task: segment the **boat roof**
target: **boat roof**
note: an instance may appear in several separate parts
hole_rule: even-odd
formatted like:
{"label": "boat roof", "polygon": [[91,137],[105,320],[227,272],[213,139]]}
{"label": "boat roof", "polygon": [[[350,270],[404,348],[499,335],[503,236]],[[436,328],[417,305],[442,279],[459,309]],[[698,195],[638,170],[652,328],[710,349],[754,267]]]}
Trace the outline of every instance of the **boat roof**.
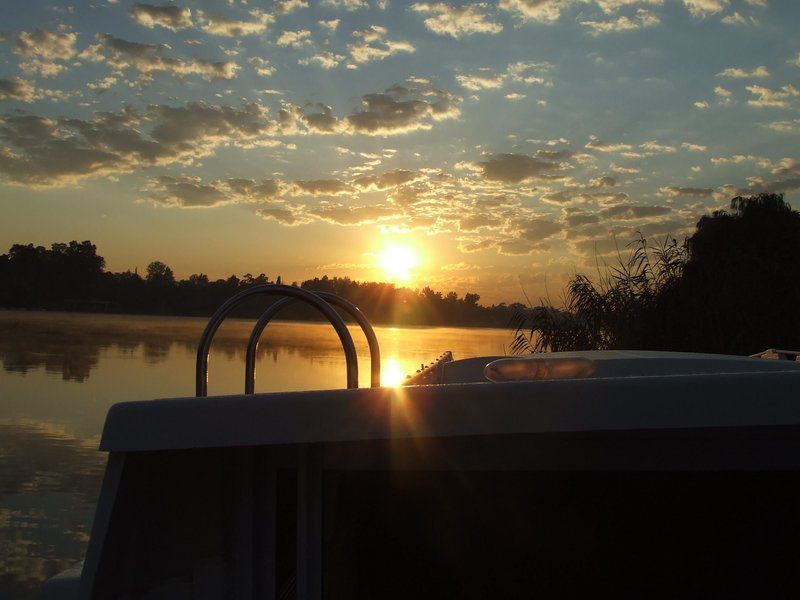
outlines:
{"label": "boat roof", "polygon": [[[101,450],[123,452],[219,447],[296,444],[422,437],[477,436],[543,433],[800,425],[800,363],[714,355],[640,352],[587,352],[579,353],[551,353],[545,357],[585,358],[600,365],[590,378],[500,382],[478,381],[435,385],[148,400],[115,404],[109,411],[101,442]],[[482,365],[499,357],[469,359],[471,365]]]}

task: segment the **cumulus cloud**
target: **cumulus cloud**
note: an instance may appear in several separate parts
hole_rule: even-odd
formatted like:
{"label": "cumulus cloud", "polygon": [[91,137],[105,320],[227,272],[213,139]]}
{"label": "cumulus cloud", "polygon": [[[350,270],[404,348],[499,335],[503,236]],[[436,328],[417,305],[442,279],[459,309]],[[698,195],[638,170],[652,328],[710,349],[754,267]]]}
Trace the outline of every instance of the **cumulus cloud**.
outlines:
{"label": "cumulus cloud", "polygon": [[535,21],[547,23],[551,23],[557,20],[561,15],[561,11],[566,8],[575,3],[576,0],[501,0],[498,4],[499,8],[510,12],[525,21]]}
{"label": "cumulus cloud", "polygon": [[779,90],[774,90],[758,85],[751,85],[746,87],[747,91],[757,97],[748,101],[748,105],[760,107],[788,107],[788,99],[800,96],[800,90],[791,85],[785,85]]}
{"label": "cumulus cloud", "polygon": [[348,183],[337,179],[317,179],[313,180],[298,180],[293,182],[293,186],[292,194],[297,195],[328,196],[344,195],[351,193],[352,189]]}
{"label": "cumulus cloud", "polygon": [[348,226],[363,225],[393,218],[400,216],[395,208],[377,205],[350,206],[337,203],[326,202],[315,208],[309,209],[308,213],[324,221],[335,224]]}
{"label": "cumulus cloud", "polygon": [[686,187],[672,186],[664,186],[666,187],[661,187],[659,191],[664,195],[674,198],[681,197],[689,197],[702,198],[709,197],[713,194],[714,190],[710,188]]}
{"label": "cumulus cloud", "polygon": [[707,146],[693,143],[685,142],[681,144],[681,147],[691,152],[705,152],[708,150]]}
{"label": "cumulus cloud", "polygon": [[715,76],[737,79],[750,78],[767,78],[771,76],[768,70],[765,66],[759,66],[749,71],[738,67],[734,67],[726,68]]}
{"label": "cumulus cloud", "polygon": [[253,9],[249,13],[253,20],[238,20],[216,15],[211,15],[201,10],[197,12],[202,22],[202,29],[207,33],[218,36],[229,37],[239,37],[260,34],[266,31],[269,25],[274,22],[274,16],[257,9]]}
{"label": "cumulus cloud", "polygon": [[542,201],[552,204],[558,204],[562,205],[577,202],[585,204],[599,202],[603,204],[616,204],[627,201],[629,197],[627,193],[623,192],[597,191],[579,186],[570,186],[558,191],[547,192],[540,197]]}
{"label": "cumulus cloud", "polygon": [[456,79],[463,87],[475,91],[483,89],[498,89],[502,87],[509,81],[528,85],[537,84],[549,85],[547,81],[542,77],[542,73],[552,69],[552,65],[546,62],[530,61],[520,61],[508,64],[504,72],[497,73],[488,68],[480,69],[477,73],[456,75]]}
{"label": "cumulus cloud", "polygon": [[347,46],[354,63],[364,63],[383,60],[392,55],[402,52],[413,53],[416,49],[409,41],[384,39],[388,32],[386,28],[372,24],[368,29],[354,31],[352,35],[359,40]]}
{"label": "cumulus cloud", "polygon": [[544,160],[523,154],[497,154],[491,156],[485,161],[478,163],[482,170],[482,175],[486,180],[512,184],[533,181],[552,180],[562,177],[558,173],[561,167],[560,163]]}
{"label": "cumulus cloud", "polygon": [[20,78],[12,79],[0,79],[0,101],[5,100],[15,100],[23,102],[31,102],[36,99],[36,88],[32,83]]}
{"label": "cumulus cloud", "polygon": [[338,9],[342,9],[350,11],[357,10],[368,6],[364,0],[322,0],[320,4]]}
{"label": "cumulus cloud", "polygon": [[308,223],[312,220],[308,215],[304,214],[304,206],[299,205],[283,204],[285,205],[261,208],[257,209],[256,214],[266,220],[273,220],[285,226],[295,226]]}
{"label": "cumulus cloud", "polygon": [[660,18],[655,14],[645,9],[638,9],[633,18],[623,15],[611,19],[601,20],[585,20],[580,23],[590,29],[593,35],[599,35],[607,33],[637,30],[651,27],[661,24]]}
{"label": "cumulus cloud", "polygon": [[460,114],[460,99],[445,91],[433,88],[421,90],[411,89],[400,86],[394,86],[381,93],[363,95],[361,101],[361,107],[347,117],[349,128],[354,132],[372,135],[388,135],[432,128],[431,121],[439,121],[456,117]]}
{"label": "cumulus cloud", "polygon": [[657,216],[662,216],[672,212],[672,208],[666,206],[650,205],[638,205],[620,204],[622,205],[611,206],[603,209],[599,212],[599,216],[610,219],[625,220],[637,220]]}
{"label": "cumulus cloud", "polygon": [[785,133],[792,133],[800,130],[800,119],[791,120],[775,121],[768,123],[766,126],[771,129],[778,132]]}
{"label": "cumulus cloud", "polygon": [[386,172],[380,175],[370,175],[357,178],[353,181],[353,185],[363,191],[380,191],[389,189],[397,186],[415,181],[421,177],[420,173],[413,171],[401,169]]}
{"label": "cumulus cloud", "polygon": [[460,74],[456,76],[456,80],[464,87],[470,90],[477,91],[483,89],[497,89],[503,87],[505,80],[505,74],[494,74],[492,73],[465,75]]}
{"label": "cumulus cloud", "polygon": [[340,23],[340,19],[333,19],[329,20],[321,20],[317,22],[321,27],[329,32],[334,32],[337,30]]}
{"label": "cumulus cloud", "polygon": [[605,153],[621,152],[633,150],[632,145],[621,143],[609,143],[599,140],[596,136],[592,135],[585,146],[586,148]]}
{"label": "cumulus cloud", "polygon": [[261,76],[266,77],[273,75],[276,71],[275,67],[271,66],[269,60],[256,56],[251,58],[247,60],[253,65],[255,70],[257,74]]}
{"label": "cumulus cloud", "polygon": [[149,82],[155,73],[165,73],[179,78],[189,75],[197,75],[208,81],[219,79],[233,79],[239,67],[234,61],[214,61],[200,58],[182,59],[165,56],[166,45],[146,44],[129,41],[106,34],[99,34],[100,45],[91,51],[93,60],[104,60],[115,69],[122,70],[131,69],[137,72],[143,82]]}
{"label": "cumulus cloud", "polygon": [[478,3],[455,7],[445,3],[415,3],[410,7],[414,11],[432,15],[423,21],[428,30],[440,35],[448,35],[457,39],[461,37],[478,33],[495,34],[501,32],[503,28],[501,24],[490,20],[484,11],[485,5]]}
{"label": "cumulus cloud", "polygon": [[307,0],[276,0],[276,7],[279,13],[283,14],[287,14],[299,9],[308,8],[309,4],[308,4]]}
{"label": "cumulus cloud", "polygon": [[75,44],[77,39],[77,34],[67,30],[36,29],[30,32],[21,31],[15,39],[14,52],[24,58],[19,67],[26,73],[31,74],[38,73],[42,76],[47,77],[56,75],[65,69],[64,65],[59,63],[72,59],[76,54]]}
{"label": "cumulus cloud", "polygon": [[729,25],[757,25],[759,21],[755,17],[751,16],[745,16],[736,11],[731,14],[727,15],[721,19],[722,22]]}
{"label": "cumulus cloud", "polygon": [[93,119],[52,119],[35,115],[5,115],[0,122],[0,178],[13,183],[32,186],[68,185],[89,177],[129,172],[145,167],[181,163],[188,164],[196,159],[210,154],[221,145],[247,147],[275,144],[274,136],[280,131],[280,124],[270,118],[266,107],[254,102],[235,107],[194,102],[175,107],[163,105],[151,106],[144,114],[127,107],[115,112],[98,113]]}
{"label": "cumulus cloud", "polygon": [[136,3],[131,11],[132,18],[139,24],[151,29],[157,26],[165,28],[174,31],[189,28],[193,26],[190,8],[182,7],[172,5],[162,6],[140,3]]}
{"label": "cumulus cloud", "polygon": [[298,60],[298,63],[302,65],[308,65],[315,64],[324,69],[331,69],[337,67],[346,57],[329,51],[324,51],[317,54]]}
{"label": "cumulus cloud", "polygon": [[666,145],[661,144],[654,140],[650,140],[639,145],[640,148],[646,150],[648,155],[663,153],[673,153],[677,150],[674,146]]}
{"label": "cumulus cloud", "polygon": [[280,185],[276,180],[270,179],[259,181],[235,178],[215,180],[205,184],[200,177],[176,176],[160,176],[149,180],[146,189],[150,200],[157,204],[186,208],[207,208],[236,203],[244,203],[257,204],[274,201],[280,197]]}
{"label": "cumulus cloud", "polygon": [[683,0],[685,6],[694,17],[702,18],[716,14],[724,10],[728,4],[728,0]]}
{"label": "cumulus cloud", "polygon": [[294,48],[300,48],[303,46],[311,43],[310,37],[312,33],[308,30],[299,30],[297,31],[285,31],[277,38],[276,43],[281,46],[290,46]]}

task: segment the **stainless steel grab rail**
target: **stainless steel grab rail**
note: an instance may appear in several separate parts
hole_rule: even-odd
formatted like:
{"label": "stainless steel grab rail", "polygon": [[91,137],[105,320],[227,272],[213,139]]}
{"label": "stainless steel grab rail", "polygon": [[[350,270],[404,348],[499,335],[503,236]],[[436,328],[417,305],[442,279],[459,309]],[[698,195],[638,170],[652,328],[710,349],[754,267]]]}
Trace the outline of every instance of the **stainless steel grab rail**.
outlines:
{"label": "stainless steel grab rail", "polygon": [[[373,328],[363,313],[355,305],[338,295],[328,292],[312,292],[330,304],[337,306],[346,312],[357,321],[365,335],[370,351],[371,387],[379,387],[381,369],[379,344]],[[294,298],[284,298],[269,307],[261,316],[254,327],[247,345],[245,372],[245,394],[253,394],[255,390],[256,368],[256,357],[258,345],[263,332],[269,323],[278,313],[295,300]]]}
{"label": "stainless steel grab rail", "polygon": [[351,336],[343,320],[335,310],[324,300],[314,293],[292,286],[270,284],[251,287],[238,293],[220,306],[210,319],[200,339],[197,352],[196,363],[196,396],[206,396],[208,380],[208,356],[212,340],[220,325],[231,311],[248,299],[256,295],[284,296],[303,301],[319,309],[333,325],[343,345],[346,361],[347,388],[358,388],[358,370],[356,350]]}

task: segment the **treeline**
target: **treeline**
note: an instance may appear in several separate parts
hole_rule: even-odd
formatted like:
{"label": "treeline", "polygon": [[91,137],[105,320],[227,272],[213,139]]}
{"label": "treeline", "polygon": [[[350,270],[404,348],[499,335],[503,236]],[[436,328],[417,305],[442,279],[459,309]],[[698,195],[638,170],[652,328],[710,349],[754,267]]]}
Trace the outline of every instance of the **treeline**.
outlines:
{"label": "treeline", "polygon": [[662,244],[650,245],[643,237],[633,247],[628,258],[594,278],[578,275],[567,285],[563,308],[546,304],[518,311],[514,318],[517,334],[513,350],[534,352],[602,349],[634,349],[688,351],[748,355],[770,348],[800,350],[800,214],[786,203],[782,195],[764,193],[749,197],[735,197],[730,204],[730,211],[718,211],[700,219],[692,236],[681,242],[668,238]]}
{"label": "treeline", "polygon": [[[205,274],[196,274],[178,281],[169,266],[160,261],[150,262],[143,276],[136,271],[112,272],[105,270],[105,260],[90,241],[51,244],[49,249],[42,246],[14,244],[6,254],[0,255],[0,306],[8,308],[197,316],[209,316],[226,300],[238,292],[255,285],[281,283],[280,275],[273,280],[265,274],[236,276],[211,281]],[[511,317],[522,305],[479,305],[479,294],[468,293],[461,297],[453,291],[445,294],[430,289],[413,290],[379,282],[359,282],[346,278],[325,276],[291,284],[308,290],[333,292],[355,303],[373,323],[416,325],[446,325],[507,326]],[[322,320],[318,313],[302,304],[296,302],[279,314],[280,319]],[[276,299],[256,298],[241,308],[235,316],[256,317]]]}

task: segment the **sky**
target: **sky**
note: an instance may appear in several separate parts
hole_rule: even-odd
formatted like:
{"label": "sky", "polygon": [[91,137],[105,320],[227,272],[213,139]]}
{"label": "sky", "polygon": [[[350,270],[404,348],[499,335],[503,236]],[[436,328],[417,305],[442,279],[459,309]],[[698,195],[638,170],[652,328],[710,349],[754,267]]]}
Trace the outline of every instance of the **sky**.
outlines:
{"label": "sky", "polygon": [[418,3],[389,0],[176,1],[6,2],[0,29],[0,252],[15,244],[92,239],[112,270],[143,269],[153,259],[167,263],[179,278],[203,271],[213,278],[248,273],[299,281],[324,274],[479,294],[485,303],[549,296],[556,301],[568,277],[613,262],[639,234],[653,242],[689,234],[700,216],[727,206],[731,197],[768,190],[783,193],[796,208],[800,181],[800,3],[789,0],[495,0],[479,3]]}

